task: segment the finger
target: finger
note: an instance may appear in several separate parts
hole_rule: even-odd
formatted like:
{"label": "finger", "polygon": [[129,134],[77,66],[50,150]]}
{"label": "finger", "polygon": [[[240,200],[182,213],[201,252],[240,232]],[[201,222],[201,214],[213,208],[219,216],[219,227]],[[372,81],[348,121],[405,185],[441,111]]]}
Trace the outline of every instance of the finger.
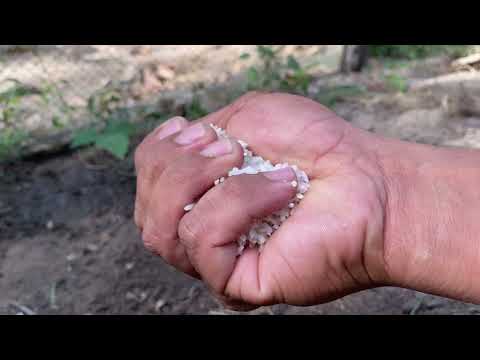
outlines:
{"label": "finger", "polygon": [[185,154],[194,152],[199,150],[217,139],[215,131],[209,127],[200,125],[185,126],[186,119],[176,117],[172,119],[163,126],[154,131],[141,147],[137,150],[136,157],[136,163],[138,171],[137,176],[137,192],[135,210],[135,222],[140,229],[143,229],[145,218],[145,213],[148,208],[154,184],[168,165]]}
{"label": "finger", "polygon": [[[295,189],[290,182],[296,179],[295,174],[290,167],[276,171],[253,175],[242,175],[230,177],[222,184],[212,189],[203,196],[191,212],[187,213],[181,220],[179,228],[179,236],[186,249],[190,261],[202,278],[214,292],[225,295],[234,300],[243,300],[253,303],[259,302],[266,295],[261,293],[258,281],[258,251],[254,249],[247,249],[241,256],[237,258],[238,247],[236,242],[240,235],[248,232],[253,221],[266,216],[285,207],[295,195]],[[242,293],[238,284],[229,285],[229,281],[240,283],[245,282],[251,284],[249,293]],[[234,291],[226,291],[227,285]],[[233,278],[234,268],[237,275]]]}
{"label": "finger", "polygon": [[135,152],[135,166],[137,173],[144,167],[156,162],[157,156],[151,152],[151,146],[166,138],[181,131],[190,125],[184,117],[176,116],[163,123],[146,136],[138,146]]}
{"label": "finger", "polygon": [[159,163],[160,158],[157,153],[153,149],[158,147],[158,143],[165,138],[179,132],[188,126],[188,122],[185,118],[177,116],[166,121],[145,137],[141,143],[136,148],[134,159],[136,173],[137,177],[136,182],[136,195],[134,217],[136,225],[141,229],[143,225],[144,212],[148,203],[148,191],[152,184],[153,174],[161,171],[161,167]]}
{"label": "finger", "polygon": [[143,237],[146,246],[153,251],[161,256],[164,260],[183,271],[191,273],[193,269],[183,247],[178,238],[178,225],[185,212],[185,206],[194,202],[210,188],[214,185],[215,180],[226,175],[231,168],[242,165],[243,159],[243,149],[237,142],[226,139],[220,139],[204,147],[200,152],[191,152],[179,158],[167,166],[157,181],[154,189],[150,196],[152,200],[149,205],[145,222]]}

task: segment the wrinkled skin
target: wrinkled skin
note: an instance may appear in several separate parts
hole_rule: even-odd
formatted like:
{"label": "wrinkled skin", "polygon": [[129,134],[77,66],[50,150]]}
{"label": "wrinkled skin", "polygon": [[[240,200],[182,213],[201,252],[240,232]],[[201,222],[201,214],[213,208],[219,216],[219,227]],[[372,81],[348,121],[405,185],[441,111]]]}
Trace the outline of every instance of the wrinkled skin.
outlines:
{"label": "wrinkled skin", "polygon": [[[236,257],[236,238],[249,228],[251,220],[287,205],[294,191],[289,183],[273,183],[261,175],[244,175],[228,178],[221,186],[213,187],[213,181],[234,166],[241,164],[242,155],[241,148],[235,146],[232,153],[222,158],[203,158],[197,153],[216,140],[215,132],[209,131],[196,143],[181,147],[173,141],[178,132],[162,139],[156,136],[162,127],[151,133],[137,149],[135,158],[138,180],[135,220],[141,231],[146,246],[178,269],[203,280],[217,297],[232,309],[245,310],[258,306],[280,303],[295,305],[311,305],[330,301],[356,291],[389,283],[384,261],[384,238],[388,191],[382,166],[374,150],[376,138],[368,133],[355,128],[318,103],[302,97],[284,94],[248,93],[232,104],[197,121],[206,124],[212,123],[226,130],[231,136],[246,141],[254,153],[272,161],[293,163],[308,173],[311,183],[310,189],[293,214],[269,240],[261,253],[256,249],[247,249],[241,257]],[[185,213],[182,208],[206,192],[191,212]],[[178,118],[179,130],[191,125]]]}

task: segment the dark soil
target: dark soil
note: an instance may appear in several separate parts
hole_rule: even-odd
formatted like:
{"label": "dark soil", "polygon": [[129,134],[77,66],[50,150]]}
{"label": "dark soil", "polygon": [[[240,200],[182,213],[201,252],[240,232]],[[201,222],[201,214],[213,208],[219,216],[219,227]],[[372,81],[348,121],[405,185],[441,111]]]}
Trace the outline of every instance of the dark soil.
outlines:
{"label": "dark soil", "polygon": [[[201,283],[178,272],[144,249],[132,219],[135,191],[135,179],[129,162],[115,162],[102,154],[94,154],[88,161],[97,163],[91,166],[76,153],[43,160],[18,162],[0,167],[0,314],[32,313],[41,314],[189,314],[228,313],[209,294]],[[303,308],[280,305],[258,310],[252,313],[279,314],[470,314],[480,312],[480,307],[401,289],[382,288],[365,291],[324,305]]]}

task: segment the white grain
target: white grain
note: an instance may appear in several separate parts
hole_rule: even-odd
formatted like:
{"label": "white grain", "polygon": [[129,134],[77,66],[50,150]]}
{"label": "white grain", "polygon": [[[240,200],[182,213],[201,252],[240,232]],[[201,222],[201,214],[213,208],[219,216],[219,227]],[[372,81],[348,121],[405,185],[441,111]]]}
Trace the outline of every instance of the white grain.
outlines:
{"label": "white grain", "polygon": [[[277,170],[286,167],[290,167],[294,170],[297,179],[291,182],[292,187],[296,188],[296,194],[287,207],[268,216],[260,221],[254,223],[251,227],[248,232],[240,236],[238,240],[238,254],[240,255],[248,245],[249,248],[258,247],[261,252],[268,239],[277,230],[278,230],[283,222],[286,221],[294,210],[293,208],[304,198],[304,194],[309,188],[309,180],[307,174],[295,165],[284,163],[273,164],[259,156],[254,155],[251,151],[247,149],[248,144],[241,140],[236,140],[243,147],[244,161],[242,167],[235,167],[228,172],[228,176],[235,176],[245,174],[250,174],[252,175],[264,172]],[[228,138],[228,136],[224,130],[212,125],[211,126],[216,132],[218,137]],[[214,184],[217,185],[224,182],[225,178],[216,179]]]}
{"label": "white grain", "polygon": [[192,210],[195,204],[193,203],[189,204],[184,207],[185,212],[186,210],[187,212]]}

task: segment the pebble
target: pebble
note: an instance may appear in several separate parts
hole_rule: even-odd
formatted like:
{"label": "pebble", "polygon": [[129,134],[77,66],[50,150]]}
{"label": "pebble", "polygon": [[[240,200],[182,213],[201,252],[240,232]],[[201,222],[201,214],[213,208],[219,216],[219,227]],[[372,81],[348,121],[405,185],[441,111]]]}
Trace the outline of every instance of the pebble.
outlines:
{"label": "pebble", "polygon": [[66,260],[69,262],[71,262],[77,259],[79,257],[76,254],[72,253],[68,255],[67,254]]}
{"label": "pebble", "polygon": [[90,252],[94,252],[98,251],[99,247],[97,245],[93,244],[87,244],[86,246],[86,250],[88,250]]}
{"label": "pebble", "polygon": [[54,224],[52,220],[50,220],[46,223],[46,227],[48,230],[52,230],[54,228]]}
{"label": "pebble", "polygon": [[155,312],[159,312],[161,309],[166,303],[166,301],[162,299],[158,300],[155,304],[155,308],[154,306]]}

